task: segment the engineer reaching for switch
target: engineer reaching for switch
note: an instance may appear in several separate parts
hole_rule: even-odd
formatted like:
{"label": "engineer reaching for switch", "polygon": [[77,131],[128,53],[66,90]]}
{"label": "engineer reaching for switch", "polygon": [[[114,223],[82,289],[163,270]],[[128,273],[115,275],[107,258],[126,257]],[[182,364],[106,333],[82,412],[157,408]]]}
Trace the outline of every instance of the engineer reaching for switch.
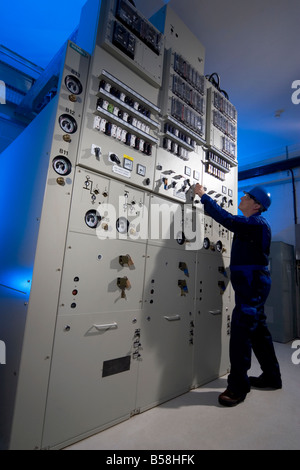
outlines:
{"label": "engineer reaching for switch", "polygon": [[[203,186],[197,183],[194,189],[195,195],[199,196],[206,212],[215,220],[234,233],[230,261],[231,281],[235,294],[235,306],[232,313],[230,343],[229,351],[230,355],[230,370],[227,389],[219,397],[219,403],[225,406],[234,406],[244,401],[252,386],[256,388],[267,388],[278,389],[282,388],[280,368],[277,360],[271,335],[267,327],[264,305],[269,294],[271,286],[271,281],[269,269],[269,258],[271,238],[271,229],[267,221],[261,214],[268,209],[271,203],[270,195],[261,187],[254,187],[241,198],[239,208],[243,215],[233,215],[222,208],[211,198],[206,194]],[[251,359],[252,349],[257,358],[263,373],[258,377],[248,377],[248,371],[251,366]]]}

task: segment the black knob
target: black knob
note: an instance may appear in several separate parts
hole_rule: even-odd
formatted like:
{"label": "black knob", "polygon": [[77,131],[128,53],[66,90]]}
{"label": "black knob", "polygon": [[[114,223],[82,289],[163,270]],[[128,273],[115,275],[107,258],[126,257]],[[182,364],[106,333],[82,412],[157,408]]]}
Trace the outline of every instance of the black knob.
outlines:
{"label": "black knob", "polygon": [[116,154],[112,154],[111,153],[110,158],[111,161],[116,163],[119,164],[121,163],[120,160]]}

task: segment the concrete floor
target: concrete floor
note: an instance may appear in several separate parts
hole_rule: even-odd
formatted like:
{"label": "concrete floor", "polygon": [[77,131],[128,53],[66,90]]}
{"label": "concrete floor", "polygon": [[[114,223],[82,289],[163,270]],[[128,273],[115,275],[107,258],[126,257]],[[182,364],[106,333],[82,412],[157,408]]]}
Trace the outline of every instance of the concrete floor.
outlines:
{"label": "concrete floor", "polygon": [[[300,365],[293,364],[292,355],[296,350],[291,348],[292,343],[283,344],[275,342],[275,347],[278,359],[280,363],[283,382],[283,390],[262,390],[252,389],[243,403],[233,408],[226,408],[218,405],[218,396],[226,387],[227,381],[225,376],[197,389],[189,392],[104,431],[66,448],[66,450],[247,450],[300,450]],[[254,356],[250,375],[260,375],[261,370]],[[300,360],[300,351],[297,356]]]}

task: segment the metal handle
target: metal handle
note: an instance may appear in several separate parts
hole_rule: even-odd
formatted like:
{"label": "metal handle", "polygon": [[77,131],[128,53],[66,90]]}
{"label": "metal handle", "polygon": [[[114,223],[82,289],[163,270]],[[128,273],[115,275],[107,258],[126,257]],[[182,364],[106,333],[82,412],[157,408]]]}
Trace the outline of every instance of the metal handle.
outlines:
{"label": "metal handle", "polygon": [[94,326],[97,330],[101,330],[114,329],[118,327],[116,326],[118,326],[116,322],[112,322],[114,323],[107,324],[97,325],[98,324],[93,324],[93,328]]}
{"label": "metal handle", "polygon": [[181,319],[180,315],[175,315],[173,316],[164,316],[165,319],[169,321],[177,321]]}
{"label": "metal handle", "polygon": [[213,315],[221,315],[222,313],[223,312],[219,309],[215,310],[210,310],[209,313]]}

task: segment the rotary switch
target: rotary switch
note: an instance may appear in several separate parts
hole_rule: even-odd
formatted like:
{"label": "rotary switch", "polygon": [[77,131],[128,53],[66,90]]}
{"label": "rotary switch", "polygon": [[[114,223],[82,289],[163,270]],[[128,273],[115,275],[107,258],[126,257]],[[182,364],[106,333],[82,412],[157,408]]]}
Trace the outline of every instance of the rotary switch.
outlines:
{"label": "rotary switch", "polygon": [[112,152],[109,156],[110,160],[115,163],[119,165],[121,162],[117,155],[113,153]]}

